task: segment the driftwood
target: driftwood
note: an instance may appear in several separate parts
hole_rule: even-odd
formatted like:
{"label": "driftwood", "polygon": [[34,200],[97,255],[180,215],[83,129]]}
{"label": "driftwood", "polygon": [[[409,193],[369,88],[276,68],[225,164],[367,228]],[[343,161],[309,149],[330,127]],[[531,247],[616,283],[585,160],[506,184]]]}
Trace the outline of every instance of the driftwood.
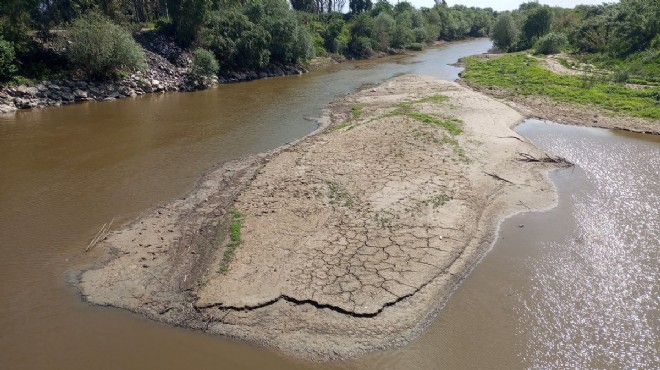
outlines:
{"label": "driftwood", "polygon": [[104,224],[96,235],[85,249],[85,252],[87,252],[93,248],[99,241],[103,240],[107,236],[114,221],[114,217],[109,224]]}
{"label": "driftwood", "polygon": [[569,167],[574,165],[566,159],[562,157],[556,156],[558,157],[553,157],[547,154],[542,158],[538,158],[526,153],[518,152],[516,160],[524,162],[537,163],[554,163],[562,165],[564,167]]}
{"label": "driftwood", "polygon": [[484,174],[488,175],[498,180],[512,184],[514,184],[513,182],[503,178],[495,174],[486,172],[484,170]]}

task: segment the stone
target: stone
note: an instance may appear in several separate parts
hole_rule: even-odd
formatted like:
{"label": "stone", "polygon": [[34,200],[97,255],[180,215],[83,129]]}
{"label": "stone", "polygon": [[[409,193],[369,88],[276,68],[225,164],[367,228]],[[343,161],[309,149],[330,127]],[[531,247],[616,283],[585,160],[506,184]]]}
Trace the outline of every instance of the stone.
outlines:
{"label": "stone", "polygon": [[11,105],[3,104],[1,104],[0,107],[0,113],[9,113],[13,112],[17,110],[17,108]]}
{"label": "stone", "polygon": [[63,92],[62,91],[61,96],[62,101],[68,102],[69,101],[74,101],[75,99],[74,95],[70,92]]}
{"label": "stone", "polygon": [[86,100],[88,97],[88,93],[85,91],[79,89],[75,89],[77,90],[74,90],[73,94],[75,98],[75,100]]}

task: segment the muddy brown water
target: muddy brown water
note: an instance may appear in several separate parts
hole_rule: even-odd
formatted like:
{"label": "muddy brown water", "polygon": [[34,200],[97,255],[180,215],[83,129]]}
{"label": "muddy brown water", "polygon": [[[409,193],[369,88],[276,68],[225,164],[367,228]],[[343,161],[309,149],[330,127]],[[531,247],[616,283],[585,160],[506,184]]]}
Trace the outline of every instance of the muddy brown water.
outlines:
{"label": "muddy brown water", "polygon": [[[352,361],[319,365],[307,363],[249,344],[157,324],[121,310],[94,307],[81,302],[74,288],[67,284],[66,272],[99,257],[80,253],[102,224],[113,219],[119,225],[158,205],[187,193],[202,173],[218,162],[270,149],[310,132],[316,124],[304,118],[319,116],[321,107],[343,94],[399,74],[414,72],[455,80],[460,69],[446,65],[462,56],[486,51],[491,44],[485,40],[475,40],[430,50],[412,57],[350,63],[319,69],[305,75],[255,81],[195,93],[150,95],[134,99],[19,112],[14,116],[0,116],[0,368],[202,368],[252,369],[261,368],[509,368],[525,366],[542,368],[584,360],[580,353],[615,353],[604,357],[592,355],[594,363],[617,364],[626,358],[644,365],[658,360],[658,277],[658,142],[600,131],[595,135],[632,148],[617,152],[620,159],[641,164],[625,168],[634,172],[615,177],[622,180],[644,178],[650,193],[632,193],[636,204],[647,204],[641,230],[646,230],[647,246],[612,256],[629,262],[618,274],[644,273],[648,280],[627,278],[630,285],[611,290],[605,281],[589,299],[600,303],[570,303],[584,309],[571,318],[574,306],[564,304],[563,292],[543,287],[570,286],[557,275],[570,269],[571,243],[551,238],[575,232],[576,194],[595,187],[579,177],[580,169],[552,174],[561,194],[559,207],[549,212],[518,215],[503,224],[499,243],[455,294],[431,328],[413,344],[393,351],[379,352]],[[596,342],[582,341],[580,326],[586,322],[585,330],[599,330],[598,322],[612,326]],[[613,338],[631,328],[636,330],[615,346]],[[634,319],[641,320],[636,327],[617,327]],[[587,286],[572,286],[584,295],[595,282]],[[566,256],[547,252],[557,244]],[[569,316],[572,325],[550,322]],[[647,157],[633,157],[645,147]],[[556,264],[566,268],[543,270]],[[571,133],[588,141],[592,137]],[[640,304],[626,306],[629,299]],[[646,222],[655,214],[655,223]]]}

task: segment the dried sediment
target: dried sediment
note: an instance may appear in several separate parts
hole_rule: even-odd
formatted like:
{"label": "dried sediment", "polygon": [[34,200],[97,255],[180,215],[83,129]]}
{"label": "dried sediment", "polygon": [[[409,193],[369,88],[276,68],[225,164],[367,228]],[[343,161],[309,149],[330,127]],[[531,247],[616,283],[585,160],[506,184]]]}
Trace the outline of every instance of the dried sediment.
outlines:
{"label": "dried sediment", "polygon": [[[554,191],[545,174],[552,164],[520,162],[515,159],[520,151],[540,158],[543,154],[509,129],[523,117],[501,103],[453,83],[408,74],[346,98],[329,109],[327,119],[334,122],[331,130],[270,153],[226,164],[208,174],[196,191],[115,232],[98,247],[113,251],[116,257],[100,268],[83,272],[79,283],[83,296],[92,303],[115,306],[146,314],[154,319],[273,346],[299,356],[316,359],[345,358],[379,348],[406,343],[422,331],[451,292],[493,242],[500,219],[518,211],[548,207],[555,201]],[[225,252],[229,208],[238,210],[242,216],[242,242],[226,270],[219,268],[227,259]],[[461,122],[462,133],[454,136],[449,126],[432,122]]]}

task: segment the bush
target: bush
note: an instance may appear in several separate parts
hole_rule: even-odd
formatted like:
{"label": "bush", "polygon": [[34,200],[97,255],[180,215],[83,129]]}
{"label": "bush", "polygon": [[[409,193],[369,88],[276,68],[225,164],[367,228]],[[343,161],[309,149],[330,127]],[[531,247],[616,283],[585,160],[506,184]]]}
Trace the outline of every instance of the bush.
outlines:
{"label": "bush", "polygon": [[509,51],[518,38],[518,29],[512,16],[508,13],[502,13],[496,19],[491,30],[491,40],[493,40],[495,47],[503,51]]}
{"label": "bush", "polygon": [[551,32],[542,37],[536,42],[535,49],[537,53],[546,55],[559,53],[564,46],[568,43],[568,41],[565,35],[560,33]]}
{"label": "bush", "polygon": [[10,42],[6,41],[0,37],[0,81],[5,81],[12,77],[12,75],[16,72],[15,57],[15,53],[13,45]]}
{"label": "bush", "polygon": [[269,47],[271,40],[270,34],[260,25],[252,23],[248,17],[234,10],[228,10],[220,12],[213,12],[207,22],[202,39],[205,46],[214,53],[223,69],[248,68],[258,68],[266,66],[270,59]]}
{"label": "bush", "polygon": [[81,17],[74,21],[71,27],[71,43],[67,51],[67,55],[72,64],[84,71],[90,76],[95,75],[108,77],[115,70],[146,69],[145,53],[128,32],[101,15],[91,13]]}
{"label": "bush", "polygon": [[219,66],[218,62],[212,52],[202,48],[198,48],[193,52],[192,57],[192,63],[189,69],[188,73],[190,77],[196,80],[201,80],[215,76],[219,70]]}
{"label": "bush", "polygon": [[425,46],[421,43],[411,43],[406,46],[406,49],[417,51],[422,51],[424,47]]}

